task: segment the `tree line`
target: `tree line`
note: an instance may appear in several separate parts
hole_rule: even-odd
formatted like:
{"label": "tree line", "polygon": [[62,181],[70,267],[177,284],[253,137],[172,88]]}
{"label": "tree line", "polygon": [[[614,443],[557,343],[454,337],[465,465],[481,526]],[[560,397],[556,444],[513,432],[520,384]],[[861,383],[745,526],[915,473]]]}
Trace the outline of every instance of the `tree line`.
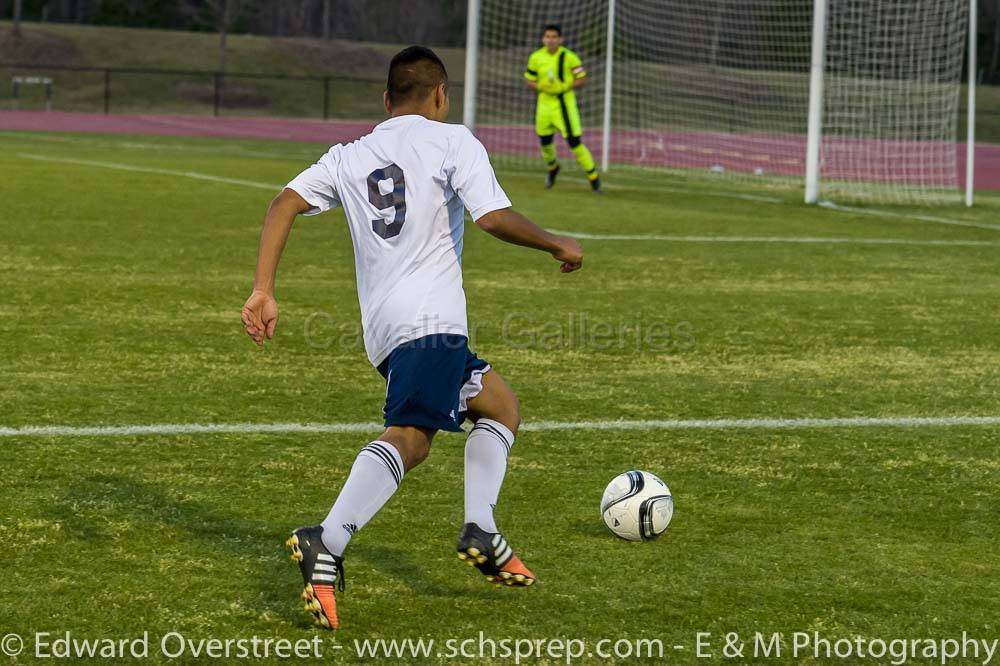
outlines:
{"label": "tree line", "polygon": [[0,0],[0,16],[7,18],[13,16],[15,4],[20,4],[22,20],[133,27],[218,32],[221,24],[230,32],[256,35],[331,38],[397,43],[424,43],[442,46],[462,46],[465,41],[466,0],[291,0]]}

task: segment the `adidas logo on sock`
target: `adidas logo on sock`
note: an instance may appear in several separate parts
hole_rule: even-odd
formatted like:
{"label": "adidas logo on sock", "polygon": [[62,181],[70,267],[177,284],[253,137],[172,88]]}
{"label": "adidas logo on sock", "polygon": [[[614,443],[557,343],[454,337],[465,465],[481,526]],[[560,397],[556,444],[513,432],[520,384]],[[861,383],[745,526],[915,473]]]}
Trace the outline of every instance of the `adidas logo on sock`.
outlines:
{"label": "adidas logo on sock", "polygon": [[358,530],[357,525],[352,523],[342,524],[343,529],[345,529],[349,535],[353,536]]}

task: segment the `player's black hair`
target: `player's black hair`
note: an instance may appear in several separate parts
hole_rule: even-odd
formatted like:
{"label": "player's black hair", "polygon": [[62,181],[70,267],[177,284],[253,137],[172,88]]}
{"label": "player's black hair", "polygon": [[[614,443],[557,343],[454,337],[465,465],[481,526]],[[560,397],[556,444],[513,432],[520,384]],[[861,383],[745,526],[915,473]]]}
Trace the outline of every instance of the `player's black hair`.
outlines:
{"label": "player's black hair", "polygon": [[395,106],[423,98],[441,83],[448,84],[448,76],[443,62],[431,49],[421,46],[410,46],[397,53],[390,62],[387,85],[390,105]]}
{"label": "player's black hair", "polygon": [[562,36],[561,27],[559,24],[550,23],[542,27],[542,36],[548,31],[554,31],[560,36]]}

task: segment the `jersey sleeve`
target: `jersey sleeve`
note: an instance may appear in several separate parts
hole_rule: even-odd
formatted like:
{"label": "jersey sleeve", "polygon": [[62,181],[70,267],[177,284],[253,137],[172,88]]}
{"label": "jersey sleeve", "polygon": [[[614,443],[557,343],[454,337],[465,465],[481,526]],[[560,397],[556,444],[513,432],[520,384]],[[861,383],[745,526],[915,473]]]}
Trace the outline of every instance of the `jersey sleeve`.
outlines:
{"label": "jersey sleeve", "polygon": [[510,207],[511,202],[499,184],[485,148],[479,140],[475,138],[467,128],[462,127],[458,134],[458,140],[449,157],[450,162],[446,167],[451,187],[469,211],[473,221],[492,211]]}
{"label": "jersey sleeve", "polygon": [[534,54],[529,57],[524,76],[525,78],[532,81],[538,81],[538,65],[534,56]]}
{"label": "jersey sleeve", "polygon": [[569,51],[567,54],[566,65],[572,74],[574,79],[582,78],[586,76],[586,72],[578,55],[574,51]]}
{"label": "jersey sleeve", "polygon": [[341,145],[334,146],[314,164],[303,171],[285,186],[297,193],[312,207],[303,214],[307,216],[315,215],[340,206],[341,202],[337,190],[336,177],[337,167]]}

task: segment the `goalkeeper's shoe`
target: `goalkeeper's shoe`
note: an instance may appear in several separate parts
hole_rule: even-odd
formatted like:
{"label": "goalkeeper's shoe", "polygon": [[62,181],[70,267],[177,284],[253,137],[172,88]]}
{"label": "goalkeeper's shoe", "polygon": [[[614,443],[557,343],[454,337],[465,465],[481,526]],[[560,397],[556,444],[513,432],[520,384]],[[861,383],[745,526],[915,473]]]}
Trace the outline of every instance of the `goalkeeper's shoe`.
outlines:
{"label": "goalkeeper's shoe", "polygon": [[531,586],[535,581],[535,576],[520,560],[500,533],[490,533],[483,530],[474,523],[466,523],[459,538],[457,549],[459,558],[471,567],[475,567],[485,576],[488,581],[496,585],[519,586]]}
{"label": "goalkeeper's shoe", "polygon": [[312,615],[315,624],[327,629],[337,629],[339,625],[334,588],[340,591],[344,591],[344,581],[343,558],[330,553],[322,542],[322,526],[312,526],[296,529],[285,542],[291,553],[291,559],[297,562],[304,581],[304,588],[300,596],[304,602],[304,610]]}
{"label": "goalkeeper's shoe", "polygon": [[594,193],[598,194],[602,193],[600,178],[596,178],[592,180],[591,179],[590,184],[591,188]]}
{"label": "goalkeeper's shoe", "polygon": [[546,178],[545,184],[545,188],[548,189],[552,188],[555,184],[557,176],[561,168],[557,165],[553,168],[549,169]]}

